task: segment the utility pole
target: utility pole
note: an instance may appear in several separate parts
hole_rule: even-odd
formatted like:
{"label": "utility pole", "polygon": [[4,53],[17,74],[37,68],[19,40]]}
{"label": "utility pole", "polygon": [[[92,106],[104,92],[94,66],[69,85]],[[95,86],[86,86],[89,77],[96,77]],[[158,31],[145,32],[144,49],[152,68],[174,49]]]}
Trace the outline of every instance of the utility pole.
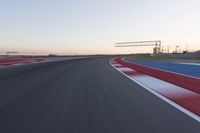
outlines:
{"label": "utility pole", "polygon": [[188,52],[188,42],[186,45],[186,52]]}
{"label": "utility pole", "polygon": [[170,46],[168,44],[168,55],[170,53],[169,48],[170,50]]}
{"label": "utility pole", "polygon": [[181,46],[176,45],[175,49],[175,53],[178,53],[178,48]]}

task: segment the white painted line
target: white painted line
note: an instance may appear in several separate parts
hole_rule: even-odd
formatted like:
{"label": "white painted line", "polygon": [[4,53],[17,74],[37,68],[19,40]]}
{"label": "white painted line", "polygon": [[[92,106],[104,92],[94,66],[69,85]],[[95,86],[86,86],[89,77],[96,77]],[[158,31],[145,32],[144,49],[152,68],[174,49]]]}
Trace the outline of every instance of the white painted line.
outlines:
{"label": "white painted line", "polygon": [[117,62],[113,61],[109,63],[113,64],[117,64]]}
{"label": "white painted line", "polygon": [[136,80],[128,76],[117,68],[116,67],[112,67],[128,78],[141,86],[145,89],[150,92],[156,96],[160,98],[177,109],[189,116],[195,120],[199,122],[200,122],[200,117],[192,112],[177,104],[171,100],[165,97],[153,90],[147,86]]}
{"label": "white painted line", "polygon": [[191,65],[195,65],[200,66],[200,63],[186,63],[182,62],[178,62],[175,64],[180,64]]}
{"label": "white painted line", "polygon": [[143,84],[140,82],[138,82],[138,81],[131,78],[127,76],[127,77],[144,88],[155,95],[171,105],[182,112],[194,119],[199,122],[200,122],[200,117],[194,113],[183,107],[169,99],[163,96],[157,92],[153,90],[147,86]]}
{"label": "white painted line", "polygon": [[111,64],[116,67],[121,67],[123,65],[119,64]]}

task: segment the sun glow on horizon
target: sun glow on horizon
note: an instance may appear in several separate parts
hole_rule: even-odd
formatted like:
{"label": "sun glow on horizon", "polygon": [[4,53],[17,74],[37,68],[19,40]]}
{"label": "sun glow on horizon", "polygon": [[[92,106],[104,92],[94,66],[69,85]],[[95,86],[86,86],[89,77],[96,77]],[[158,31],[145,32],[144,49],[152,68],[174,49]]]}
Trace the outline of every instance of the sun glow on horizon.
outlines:
{"label": "sun glow on horizon", "polygon": [[132,41],[153,40],[157,39],[162,40],[163,49],[170,47],[170,52],[173,52],[176,46],[180,46],[180,50],[184,50],[188,47],[189,51],[195,51],[200,49],[200,25],[200,7],[199,9],[200,1],[196,0],[171,0],[167,1],[163,0],[116,0],[99,1],[99,0],[89,1],[85,3],[80,0],[75,1],[53,0],[42,0],[38,1],[32,0],[28,1],[20,0],[19,1],[9,0],[9,1],[0,1],[0,14],[1,18],[0,25],[0,52],[13,51],[17,51],[21,53],[38,54],[65,54],[69,55],[84,54],[113,54],[146,53],[152,53],[152,47],[142,47],[118,48],[114,47],[114,43],[120,41]]}

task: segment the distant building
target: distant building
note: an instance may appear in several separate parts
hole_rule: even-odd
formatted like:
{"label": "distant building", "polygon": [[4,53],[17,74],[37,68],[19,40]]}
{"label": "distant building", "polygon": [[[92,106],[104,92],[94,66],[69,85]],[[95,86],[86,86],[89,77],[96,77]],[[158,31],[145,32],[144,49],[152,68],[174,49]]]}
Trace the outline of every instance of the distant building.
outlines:
{"label": "distant building", "polygon": [[196,51],[193,53],[197,53],[200,54],[200,50]]}

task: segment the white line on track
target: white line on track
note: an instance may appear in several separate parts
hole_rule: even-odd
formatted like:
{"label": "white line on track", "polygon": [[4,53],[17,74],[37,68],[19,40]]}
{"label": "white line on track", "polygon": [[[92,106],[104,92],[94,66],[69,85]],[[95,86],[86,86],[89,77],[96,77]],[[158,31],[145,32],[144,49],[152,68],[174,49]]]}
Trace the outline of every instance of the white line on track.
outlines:
{"label": "white line on track", "polygon": [[112,62],[109,62],[111,66],[113,66],[114,70],[115,69],[126,77],[133,81],[141,86],[145,89],[147,90],[153,94],[166,102],[182,112],[189,116],[195,120],[199,122],[200,122],[200,117],[192,112],[181,106],[169,99],[163,96],[157,92],[153,90],[144,84],[129,76],[124,73],[118,68],[115,67],[110,63]]}
{"label": "white line on track", "polygon": [[189,65],[193,65],[200,66],[200,63],[188,63],[180,62],[175,63],[178,64],[182,64]]}
{"label": "white line on track", "polygon": [[120,64],[112,64],[113,66],[118,67],[122,67],[122,65]]}

